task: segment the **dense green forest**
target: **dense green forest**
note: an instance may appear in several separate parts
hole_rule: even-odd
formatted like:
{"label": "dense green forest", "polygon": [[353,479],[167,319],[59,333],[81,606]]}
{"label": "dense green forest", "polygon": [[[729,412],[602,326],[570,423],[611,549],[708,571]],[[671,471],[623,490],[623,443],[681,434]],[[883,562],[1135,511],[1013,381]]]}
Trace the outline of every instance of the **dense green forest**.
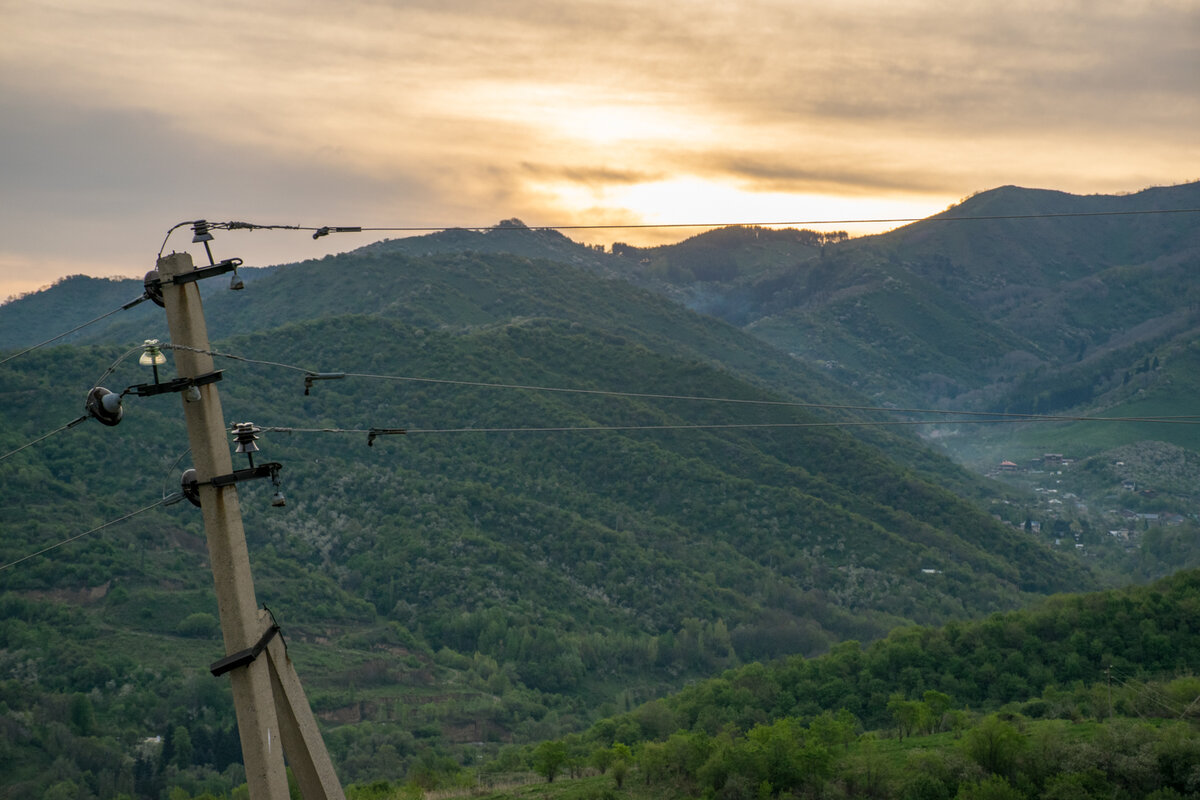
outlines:
{"label": "dense green forest", "polygon": [[834,364],[843,381],[901,403],[927,405],[954,401],[956,406],[1060,411],[1095,401],[1113,371],[1119,379],[1165,342],[1195,339],[1198,294],[1189,279],[1200,256],[1198,230],[1193,214],[1118,216],[1132,209],[1195,208],[1200,184],[1192,183],[1118,196],[1080,196],[1008,186],[979,193],[935,216],[881,235],[838,241],[807,232],[737,228],[706,232],[681,243],[646,249],[613,247],[623,258],[625,275],[707,313],[726,319],[810,362]]}
{"label": "dense green forest", "polygon": [[740,668],[624,714],[597,722],[587,732],[511,753],[485,767],[485,774],[524,765],[546,779],[621,766],[608,780],[591,782],[595,797],[608,796],[628,783],[645,785],[653,796],[740,798],[797,797],[1011,798],[1192,797],[1200,795],[1200,682],[1193,669],[1200,652],[1200,572],[1181,573],[1148,587],[1054,598],[1031,610],[994,615],[983,621],[897,630],[869,647],[846,641],[821,658],[794,657]]}
{"label": "dense green forest", "polygon": [[[646,249],[622,249],[623,275],[694,308],[732,322],[808,364],[820,366],[830,379],[897,406],[1128,418],[1187,415],[1194,367],[1200,297],[1192,279],[1200,259],[1200,241],[1194,213],[1121,215],[1135,209],[1196,208],[1200,184],[1191,183],[1117,196],[1081,196],[1009,186],[982,192],[933,217],[881,235],[829,242],[807,232],[731,228],[700,234],[683,242]],[[1193,427],[1167,423],[965,426],[949,422],[925,431],[948,453],[982,473],[1004,459],[1021,461],[1055,451],[1120,460],[1106,452],[1144,440],[1163,440],[1198,451]],[[1178,510],[1196,514],[1200,497],[1192,496]]]}
{"label": "dense green forest", "polygon": [[[416,433],[465,427],[726,424],[730,414],[691,400],[530,392],[364,379],[321,383],[303,395],[303,372],[231,361],[224,382],[227,416],[279,427],[351,429],[403,423],[413,432],[365,446],[365,434],[266,433],[263,451],[283,463],[288,508],[270,509],[265,487],[246,487],[244,505],[260,600],[278,614],[346,781],[393,777],[431,759],[464,759],[472,741],[493,753],[504,743],[554,736],[728,666],[796,652],[814,654],[845,638],[873,639],[902,622],[960,618],[1022,603],[1032,594],[1094,583],[1083,565],[889,462],[866,444],[827,428],[584,431],[563,435]],[[13,795],[69,781],[103,798],[121,792],[150,797],[172,785],[196,792],[237,784],[236,746],[226,689],[203,671],[220,654],[204,546],[194,508],[162,507],[4,571],[6,631],[2,654],[13,717],[27,722],[11,730]],[[779,399],[704,364],[674,359],[571,323],[532,321],[463,333],[436,333],[367,317],[336,317],[231,340],[221,350],[388,371],[379,354],[402,351],[404,373],[508,384],[601,387],[684,396]],[[187,462],[174,398],[127,398],[126,420],[111,430],[90,421],[5,460],[5,563],[147,505],[174,489]],[[5,434],[14,447],[78,414],[79,402],[56,387],[87,384],[130,350],[65,346],[30,355],[5,367],[0,392],[29,409],[23,432]],[[817,421],[804,408],[737,408],[748,423]],[[146,378],[126,358],[111,376],[113,386]],[[71,707],[96,722],[71,726]]]}
{"label": "dense green forest", "polygon": [[[418,797],[425,790],[477,790],[532,773],[563,785],[563,797],[828,797],[1011,798],[1190,797],[1200,793],[1200,679],[1193,671],[1200,639],[1200,573],[1191,570],[1144,587],[1051,598],[1034,608],[936,628],[902,628],[867,646],[848,640],[817,659],[795,656],[743,666],[595,723],[585,731],[533,744],[505,746],[482,760],[427,751],[405,761],[428,733],[411,719],[339,727],[326,736],[334,756],[360,776],[347,795],[360,798]],[[235,796],[241,775],[227,692],[222,683],[195,674],[182,678],[177,664],[165,663],[156,671],[134,668],[132,658],[101,664],[87,663],[86,646],[99,632],[82,612],[8,595],[0,599],[6,651],[35,636],[51,636],[62,657],[53,663],[29,664],[0,685],[9,796],[157,796],[174,786],[174,798]],[[125,751],[113,731],[140,723],[147,707],[162,707],[171,706],[159,724],[166,733]],[[58,691],[39,696],[28,693],[29,669],[49,669],[42,682]],[[205,635],[195,619],[179,631],[182,641]],[[184,653],[182,645],[164,651],[168,663]],[[403,727],[406,739],[398,740],[388,727]],[[600,774],[580,782],[574,795],[570,779]],[[479,666],[462,664],[469,676]]]}
{"label": "dense green forest", "polygon": [[[815,308],[867,273],[883,283],[826,321],[879,376],[945,367],[916,380],[926,388],[970,379],[990,353],[1025,347],[1004,327],[970,321],[986,291],[962,293],[910,264],[904,283],[888,282],[880,244],[803,233],[731,230],[669,248],[607,254],[514,222],[488,234],[453,231],[248,275],[244,293],[204,288],[226,419],[263,425],[262,457],[282,463],[286,508],[272,508],[268,485],[240,488],[259,600],[276,613],[342,779],[362,798],[465,788],[532,772],[582,776],[580,794],[642,791],[647,796],[1039,796],[1053,787],[1025,744],[1058,737],[1084,749],[1053,757],[1074,765],[1118,741],[1164,770],[1159,753],[1194,747],[1188,726],[1113,721],[1151,712],[1139,686],[1181,709],[1190,704],[1190,572],[1155,588],[1056,598],[1032,611],[1012,612],[1053,593],[1086,591],[1159,576],[1200,561],[1194,520],[1142,528],[1134,539],[1113,539],[1082,502],[1048,507],[1040,475],[1000,484],[965,472],[912,433],[912,415],[886,413],[861,362],[772,347],[771,317],[745,331],[678,306],[691,286],[737,285],[738,314],[754,314],[754,297]],[[190,462],[177,397],[125,397],[125,420],[114,429],[78,419],[89,387],[116,389],[152,379],[136,362],[142,339],[166,336],[161,311],[146,302],[72,338],[0,364],[0,398],[13,410],[0,442],[0,797],[172,798],[241,796],[243,776],[228,687],[206,671],[222,652],[200,515],[188,503],[164,504]],[[1059,472],[1056,485],[1146,512],[1188,501],[1189,443],[1153,445],[1153,425],[1093,437],[1075,425],[1040,426],[1034,443],[1091,442],[1075,472]],[[1164,327],[1156,337],[1085,356],[1056,380],[1049,361],[1008,381],[1039,410],[1060,407],[1074,390],[1168,415],[1172,390],[1192,385],[1193,350]],[[23,347],[133,299],[141,282],[76,279],[0,307],[0,344]],[[990,770],[965,749],[984,730],[1023,744],[1006,770]],[[1096,796],[1117,780],[1115,769],[1065,779]],[[933,772],[933,763],[947,764],[939,788],[922,795],[909,785]],[[875,789],[859,784],[864,763],[883,763]],[[1151,493],[1118,494],[1132,469]],[[346,372],[346,378],[303,385],[307,372]],[[902,325],[903,353],[881,346]],[[791,275],[788,259],[803,261],[813,274]],[[1187,777],[1160,782],[1187,796]],[[778,760],[811,766],[780,774]],[[368,441],[369,429],[406,429]],[[905,259],[925,253],[910,236]],[[1088,362],[1103,373],[1086,385]]]}

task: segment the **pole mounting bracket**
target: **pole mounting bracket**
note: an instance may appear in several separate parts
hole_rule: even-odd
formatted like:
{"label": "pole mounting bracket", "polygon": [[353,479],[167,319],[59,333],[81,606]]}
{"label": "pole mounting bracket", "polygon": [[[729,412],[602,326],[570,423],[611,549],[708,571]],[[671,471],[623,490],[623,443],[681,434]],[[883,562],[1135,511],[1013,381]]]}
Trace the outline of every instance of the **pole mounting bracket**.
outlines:
{"label": "pole mounting bracket", "polygon": [[280,632],[279,625],[273,623],[264,633],[256,644],[251,647],[230,655],[213,663],[210,667],[210,671],[214,677],[218,677],[237,668],[249,665],[265,650],[272,638]]}

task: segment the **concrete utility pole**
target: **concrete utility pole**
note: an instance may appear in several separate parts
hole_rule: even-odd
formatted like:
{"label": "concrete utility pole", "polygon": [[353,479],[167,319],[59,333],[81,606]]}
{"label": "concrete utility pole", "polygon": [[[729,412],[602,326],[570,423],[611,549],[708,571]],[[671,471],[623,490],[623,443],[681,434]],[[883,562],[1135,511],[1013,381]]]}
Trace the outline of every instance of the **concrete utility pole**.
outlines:
{"label": "concrete utility pole", "polygon": [[[182,400],[198,487],[227,658],[213,667],[214,675],[229,671],[250,796],[255,800],[289,800],[284,758],[285,749],[305,800],[345,799],[297,676],[270,615],[258,609],[235,481],[212,480],[233,475],[229,442],[215,381],[197,386],[200,400]],[[194,378],[213,372],[213,361],[197,281],[176,279],[193,271],[191,256],[185,253],[161,257],[157,266],[162,286],[162,297],[172,343],[185,349],[174,350],[179,377]]]}

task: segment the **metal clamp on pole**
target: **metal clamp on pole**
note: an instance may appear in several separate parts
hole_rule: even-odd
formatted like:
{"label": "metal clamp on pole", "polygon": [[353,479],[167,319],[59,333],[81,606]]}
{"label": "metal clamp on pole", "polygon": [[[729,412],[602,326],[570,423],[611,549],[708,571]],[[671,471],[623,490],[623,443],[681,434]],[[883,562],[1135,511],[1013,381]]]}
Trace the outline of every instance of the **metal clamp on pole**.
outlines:
{"label": "metal clamp on pole", "polygon": [[308,372],[304,378],[304,395],[309,395],[314,382],[320,380],[332,380],[345,378],[345,373],[341,372],[321,372],[323,373]]}
{"label": "metal clamp on pole", "polygon": [[318,239],[331,233],[356,232],[362,232],[362,228],[358,226],[323,226],[315,230],[312,236],[314,240]]}
{"label": "metal clamp on pole", "polygon": [[214,677],[218,677],[234,669],[250,664],[260,655],[270,642],[273,637],[280,632],[279,624],[272,624],[254,646],[228,656],[212,664],[210,670]]}
{"label": "metal clamp on pole", "polygon": [[367,445],[372,447],[374,441],[378,436],[387,435],[403,435],[407,433],[406,429],[400,428],[369,428]]}
{"label": "metal clamp on pole", "polygon": [[178,274],[171,279],[174,284],[179,285],[223,274],[237,269],[244,262],[239,258],[232,258],[223,260],[211,266],[196,268],[189,272]]}

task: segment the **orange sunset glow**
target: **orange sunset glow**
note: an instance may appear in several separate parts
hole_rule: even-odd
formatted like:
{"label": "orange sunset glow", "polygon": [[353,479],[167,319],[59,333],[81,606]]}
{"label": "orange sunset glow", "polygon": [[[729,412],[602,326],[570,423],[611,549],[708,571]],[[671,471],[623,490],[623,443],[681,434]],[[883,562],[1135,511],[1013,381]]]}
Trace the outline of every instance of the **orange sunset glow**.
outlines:
{"label": "orange sunset glow", "polygon": [[[516,216],[531,225],[756,224],[926,217],[978,190],[1010,183],[1080,193],[1120,192],[1200,177],[1200,157],[1193,141],[1200,117],[1195,78],[1200,13],[1194,3],[1011,3],[854,0],[836,5],[766,0],[738,3],[688,2],[655,7],[619,0],[571,3],[383,2],[244,4],[222,1],[197,7],[132,0],[66,0],[6,5],[6,35],[0,43],[0,123],[8,234],[0,245],[0,297],[44,285],[69,272],[134,275],[147,268],[167,227],[194,218],[375,227],[480,226]],[[301,237],[265,234],[228,244],[250,263],[280,263],[368,243],[369,234],[316,243]],[[572,237],[593,243],[676,240],[685,232],[646,229],[577,232]],[[858,235],[896,225],[836,225]]]}

